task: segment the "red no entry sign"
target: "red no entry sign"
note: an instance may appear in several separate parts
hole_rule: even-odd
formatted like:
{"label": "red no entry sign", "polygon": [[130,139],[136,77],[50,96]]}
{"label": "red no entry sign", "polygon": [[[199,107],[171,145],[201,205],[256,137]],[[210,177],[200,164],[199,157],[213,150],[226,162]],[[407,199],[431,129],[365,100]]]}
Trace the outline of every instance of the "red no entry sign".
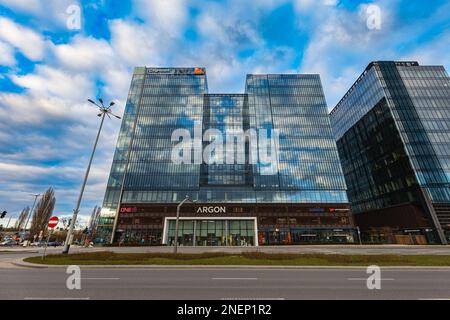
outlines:
{"label": "red no entry sign", "polygon": [[53,217],[51,217],[48,223],[48,227],[53,229],[54,228],[56,227],[59,221],[59,218],[55,216]]}

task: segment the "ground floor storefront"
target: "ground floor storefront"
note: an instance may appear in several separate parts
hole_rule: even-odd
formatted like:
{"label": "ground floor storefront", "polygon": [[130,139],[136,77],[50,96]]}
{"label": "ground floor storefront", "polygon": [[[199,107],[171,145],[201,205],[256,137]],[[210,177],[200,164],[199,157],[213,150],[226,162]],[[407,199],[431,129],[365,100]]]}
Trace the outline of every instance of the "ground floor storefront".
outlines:
{"label": "ground floor storefront", "polygon": [[[181,246],[253,246],[258,245],[256,235],[257,225],[256,218],[235,218],[231,219],[225,218],[211,218],[207,219],[183,218],[179,220],[178,237],[178,244]],[[162,244],[171,245],[175,245],[176,223],[176,218],[166,218]]]}
{"label": "ground floor storefront", "polygon": [[269,245],[354,243],[358,241],[349,205],[337,205],[265,204],[261,205],[251,204],[231,204],[201,205],[189,204],[182,208],[179,221],[178,232],[176,237],[176,206],[167,204],[153,205],[139,205],[127,204],[121,206],[114,239],[114,244],[125,245],[164,245],[173,246],[177,240],[179,246],[250,246]]}
{"label": "ground floor storefront", "polygon": [[353,228],[339,229],[330,229],[326,228],[322,229],[306,228],[296,228],[288,229],[290,228],[279,229],[270,228],[258,231],[258,239],[260,245],[274,245],[317,244],[330,244],[353,243],[357,242],[357,230]]}
{"label": "ground floor storefront", "polygon": [[438,244],[440,243],[435,230],[431,228],[403,228],[383,227],[381,228],[371,228],[371,229],[362,231],[361,236],[363,242],[369,244],[390,244],[413,245],[419,245]]}
{"label": "ground floor storefront", "polygon": [[[407,203],[403,204],[376,210],[359,213],[354,214],[355,224],[360,227],[362,242],[369,244],[391,244],[414,245],[441,244],[436,228],[431,217],[420,203]],[[442,224],[443,231],[449,241],[450,238],[449,226]],[[443,216],[446,212],[439,212],[435,209],[438,214],[438,219],[442,221]]]}

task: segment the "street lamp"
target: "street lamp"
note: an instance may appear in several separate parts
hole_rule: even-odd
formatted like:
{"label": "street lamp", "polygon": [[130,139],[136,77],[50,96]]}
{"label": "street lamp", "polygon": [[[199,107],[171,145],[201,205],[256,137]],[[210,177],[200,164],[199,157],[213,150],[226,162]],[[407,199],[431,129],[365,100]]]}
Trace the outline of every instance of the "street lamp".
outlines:
{"label": "street lamp", "polygon": [[177,254],[178,248],[178,239],[179,223],[180,209],[183,204],[187,202],[195,203],[196,202],[195,200],[193,201],[190,200],[188,195],[186,195],[185,199],[180,202],[177,206],[176,224],[175,229],[175,239],[174,254]]}
{"label": "street lamp", "polygon": [[68,254],[70,246],[70,242],[73,232],[82,198],[87,181],[93,159],[96,149],[99,138],[103,125],[105,117],[106,116],[111,119],[111,115],[118,119],[122,118],[112,113],[111,108],[116,103],[111,102],[108,107],[105,106],[103,101],[100,97],[98,100],[100,104],[98,104],[92,100],[88,98],[88,102],[95,105],[98,108],[99,112],[97,116],[101,117],[101,121],[92,152],[84,178],[84,179],[78,199],[76,207],[74,210],[72,218],[66,238],[63,254]]}
{"label": "street lamp", "polygon": [[33,213],[37,199],[37,198],[42,195],[40,194],[30,194],[35,197],[33,205],[31,210],[29,211],[26,222],[22,230],[23,230],[24,234],[26,233],[26,228]]}

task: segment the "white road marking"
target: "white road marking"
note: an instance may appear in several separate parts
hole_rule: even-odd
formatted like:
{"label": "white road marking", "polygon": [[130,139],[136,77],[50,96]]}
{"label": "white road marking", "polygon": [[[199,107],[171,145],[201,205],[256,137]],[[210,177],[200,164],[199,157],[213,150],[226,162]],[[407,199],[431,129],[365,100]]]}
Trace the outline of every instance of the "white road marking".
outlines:
{"label": "white road marking", "polygon": [[89,297],[81,298],[74,298],[76,297],[68,298],[62,298],[54,297],[56,298],[42,297],[25,297],[24,300],[90,300],[90,298]]}
{"label": "white road marking", "polygon": [[256,278],[212,278],[212,280],[259,280]]}
{"label": "white road marking", "polygon": [[[353,281],[367,281],[367,278],[349,278],[346,280]],[[396,279],[390,278],[382,278],[379,280],[386,281],[393,281]]]}
{"label": "white road marking", "polygon": [[219,300],[285,300],[285,298],[222,298]]}
{"label": "white road marking", "polygon": [[120,280],[120,278],[81,278],[81,280]]}

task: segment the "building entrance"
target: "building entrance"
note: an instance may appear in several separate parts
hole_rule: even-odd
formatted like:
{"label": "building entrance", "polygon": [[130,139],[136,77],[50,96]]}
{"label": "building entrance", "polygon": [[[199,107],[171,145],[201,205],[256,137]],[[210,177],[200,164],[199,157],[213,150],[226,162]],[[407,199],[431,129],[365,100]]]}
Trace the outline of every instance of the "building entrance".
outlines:
{"label": "building entrance", "polygon": [[179,246],[253,246],[257,245],[255,227],[255,218],[235,219],[223,219],[213,218],[201,219],[181,218],[179,224],[178,237],[175,238],[176,220],[173,218],[167,218],[164,227],[164,244],[173,246],[177,238]]}

